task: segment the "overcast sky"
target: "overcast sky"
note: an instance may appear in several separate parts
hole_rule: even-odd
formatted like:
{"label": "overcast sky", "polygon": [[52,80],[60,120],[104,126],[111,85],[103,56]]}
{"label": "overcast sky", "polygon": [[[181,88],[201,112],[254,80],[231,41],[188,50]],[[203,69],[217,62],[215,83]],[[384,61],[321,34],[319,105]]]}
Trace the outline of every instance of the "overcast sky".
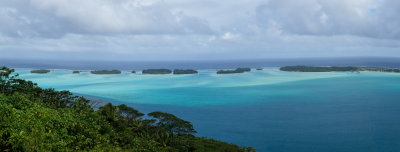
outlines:
{"label": "overcast sky", "polygon": [[400,0],[0,0],[0,58],[21,58],[38,59],[42,58],[96,60],[202,60],[270,58],[319,57],[364,56],[391,57],[400,57]]}

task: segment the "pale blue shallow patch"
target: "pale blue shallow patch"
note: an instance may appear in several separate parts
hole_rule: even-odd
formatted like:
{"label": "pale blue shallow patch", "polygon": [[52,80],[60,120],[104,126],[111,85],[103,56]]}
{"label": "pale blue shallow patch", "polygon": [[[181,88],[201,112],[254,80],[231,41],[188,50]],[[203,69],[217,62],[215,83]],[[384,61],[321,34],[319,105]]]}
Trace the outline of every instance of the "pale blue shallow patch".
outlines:
{"label": "pale blue shallow patch", "polygon": [[30,69],[17,69],[22,78],[35,81],[43,87],[61,90],[66,89],[76,93],[107,99],[117,104],[124,103],[146,112],[158,110],[172,113],[186,120],[193,122],[199,135],[226,141],[241,145],[250,145],[255,147],[261,152],[323,152],[400,152],[400,74],[391,73],[365,72],[359,74],[347,72],[311,73],[282,72],[275,68],[267,68],[262,71],[253,71],[249,73],[228,75],[216,75],[214,70],[201,70],[199,75],[165,75],[155,76],[136,74],[132,74],[127,71],[120,75],[93,75],[86,72],[75,74],[68,70],[55,70],[48,74],[29,74]]}
{"label": "pale blue shallow patch", "polygon": [[29,69],[17,69],[21,77],[38,83],[43,87],[48,88],[50,87],[59,90],[69,90],[76,93],[111,99],[121,102],[125,102],[137,104],[153,104],[183,106],[231,105],[242,104],[248,104],[252,102],[258,102],[262,99],[272,95],[292,93],[301,93],[301,90],[290,88],[278,90],[263,90],[263,86],[304,80],[308,80],[324,78],[358,76],[353,73],[298,73],[282,72],[274,68],[269,68],[262,71],[255,71],[248,73],[241,74],[221,75],[215,74],[215,70],[201,70],[199,75],[151,75],[133,74],[128,71],[124,71],[121,75],[94,75],[87,72],[83,72],[79,74],[72,74],[72,71],[66,70],[53,70],[48,74],[33,74],[29,73]]}

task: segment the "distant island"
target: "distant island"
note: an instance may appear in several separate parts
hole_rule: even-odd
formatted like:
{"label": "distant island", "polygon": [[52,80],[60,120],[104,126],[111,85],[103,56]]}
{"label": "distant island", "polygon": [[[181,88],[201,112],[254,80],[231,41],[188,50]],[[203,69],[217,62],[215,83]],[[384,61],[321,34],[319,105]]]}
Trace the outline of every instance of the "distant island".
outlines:
{"label": "distant island", "polygon": [[79,74],[81,72],[79,71],[74,71],[71,73],[75,74]]}
{"label": "distant island", "polygon": [[50,72],[50,70],[41,69],[39,70],[31,70],[31,73],[40,74],[45,74]]}
{"label": "distant island", "polygon": [[363,67],[343,66],[286,66],[280,68],[281,71],[296,72],[351,72],[368,71],[385,72],[389,72],[400,73],[400,69],[387,68],[371,67]]}
{"label": "distant island", "polygon": [[262,68],[258,68],[255,70],[264,70]]}
{"label": "distant island", "polygon": [[151,112],[146,114],[124,104],[116,105],[109,103],[105,103],[98,107],[94,106],[97,102],[88,99],[84,97],[76,96],[67,90],[59,91],[49,88],[41,88],[34,82],[17,78],[19,74],[14,74],[15,70],[5,67],[0,67],[0,109],[1,119],[0,124],[1,128],[0,135],[1,135],[0,146],[1,151],[122,151],[145,152],[257,152],[253,147],[239,146],[221,141],[195,136],[197,132],[194,128],[191,122],[182,119],[172,114],[158,111]]}
{"label": "distant island", "polygon": [[132,71],[130,72],[132,73],[136,73],[136,71],[134,70]]}
{"label": "distant island", "polygon": [[175,69],[173,72],[173,74],[177,75],[184,74],[198,74],[198,71],[190,69],[183,70],[181,69]]}
{"label": "distant island", "polygon": [[217,71],[217,74],[229,74],[242,73],[249,72],[252,70],[249,68],[238,68],[234,70],[221,70]]}
{"label": "distant island", "polygon": [[121,74],[121,71],[117,70],[94,70],[96,71],[91,71],[92,74],[104,75],[105,74]]}
{"label": "distant island", "polygon": [[359,66],[358,71],[370,71],[383,72],[387,72],[400,73],[400,69],[390,68],[386,68],[370,67],[360,67]]}
{"label": "distant island", "polygon": [[143,70],[142,73],[143,74],[171,74],[172,72],[172,70],[166,69],[145,69],[147,70]]}

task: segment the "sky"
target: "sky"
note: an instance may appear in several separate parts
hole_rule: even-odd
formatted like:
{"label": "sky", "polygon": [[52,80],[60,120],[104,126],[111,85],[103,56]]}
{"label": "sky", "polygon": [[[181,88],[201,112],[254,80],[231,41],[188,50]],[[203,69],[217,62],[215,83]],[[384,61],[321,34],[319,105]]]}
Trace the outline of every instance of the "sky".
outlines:
{"label": "sky", "polygon": [[0,58],[37,59],[55,59],[144,61],[149,60],[219,60],[242,59],[325,57],[400,57],[400,0],[394,0],[82,0],[81,0],[0,0]]}

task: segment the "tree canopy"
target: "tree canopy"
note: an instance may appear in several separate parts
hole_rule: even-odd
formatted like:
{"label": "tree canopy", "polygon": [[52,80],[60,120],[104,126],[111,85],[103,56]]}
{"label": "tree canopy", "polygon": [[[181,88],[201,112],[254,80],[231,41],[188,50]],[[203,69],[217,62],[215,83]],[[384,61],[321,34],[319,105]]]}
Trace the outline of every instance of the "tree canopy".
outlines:
{"label": "tree canopy", "polygon": [[217,74],[230,74],[241,73],[250,72],[251,70],[251,68],[237,68],[234,70],[219,70],[218,69]]}
{"label": "tree canopy", "polygon": [[115,105],[108,103],[101,106],[96,110],[91,105],[91,101],[83,97],[75,96],[70,91],[57,91],[53,89],[45,89],[41,88],[35,83],[17,78],[18,74],[12,75],[16,71],[3,66],[0,71],[0,151],[122,151],[145,152],[218,152],[251,152],[256,151],[250,147],[241,147],[223,142],[195,136],[196,131],[190,122],[181,119],[172,114],[160,112],[153,112],[146,115],[139,111],[126,105]]}

